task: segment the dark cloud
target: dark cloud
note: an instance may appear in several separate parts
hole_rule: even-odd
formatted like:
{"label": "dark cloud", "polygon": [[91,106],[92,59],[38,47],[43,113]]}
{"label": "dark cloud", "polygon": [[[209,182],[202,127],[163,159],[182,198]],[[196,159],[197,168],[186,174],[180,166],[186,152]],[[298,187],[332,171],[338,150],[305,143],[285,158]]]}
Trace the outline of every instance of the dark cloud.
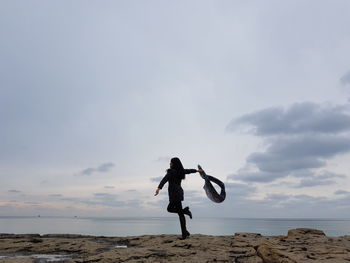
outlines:
{"label": "dark cloud", "polygon": [[338,190],[334,193],[337,195],[349,195],[350,193],[349,191],[342,190]]}
{"label": "dark cloud", "polygon": [[327,158],[333,157],[338,154],[345,153],[350,151],[350,138],[348,137],[328,135],[300,135],[302,136],[280,137],[274,138],[273,140],[269,140],[270,145],[265,152],[260,152],[254,153],[248,156],[247,161],[248,163],[256,165],[260,171],[276,173],[277,172],[289,172],[295,170],[302,169],[319,168],[324,166]]}
{"label": "dark cloud", "polygon": [[336,181],[332,180],[317,180],[317,178],[310,178],[312,179],[307,179],[301,180],[299,184],[295,187],[298,188],[310,187],[326,185],[331,185],[336,183]]}
{"label": "dark cloud", "polygon": [[104,163],[97,167],[96,170],[99,172],[107,172],[111,170],[115,165],[114,163],[110,162],[106,163]]}
{"label": "dark cloud", "polygon": [[[338,174],[327,171],[325,171],[320,174],[316,174],[316,175],[310,171],[304,175],[306,178],[301,180],[298,185],[293,186],[296,188],[313,187],[317,186],[328,185],[336,184],[336,178],[344,178],[347,176],[340,174]],[[300,178],[300,175],[295,176]]]}
{"label": "dark cloud", "polygon": [[21,193],[21,191],[13,189],[9,190],[8,191],[8,192],[13,193]]}
{"label": "dark cloud", "polygon": [[344,85],[350,84],[350,71],[348,72],[341,77],[340,80],[341,84]]}
{"label": "dark cloud", "polygon": [[288,175],[287,173],[275,173],[271,172],[255,171],[251,171],[251,170],[247,168],[243,168],[238,171],[238,172],[228,176],[229,179],[236,180],[241,180],[247,182],[267,183],[279,178],[284,177]]}
{"label": "dark cloud", "polygon": [[306,170],[309,178],[303,179],[297,187],[307,187],[330,184],[334,183],[334,174],[327,179],[315,175],[313,169],[322,168],[326,166],[328,160],[338,155],[346,153],[350,151],[350,137],[346,132],[350,132],[350,115],[348,115],[345,106],[330,106],[325,104],[305,103],[296,103],[285,110],[282,108],[270,108],[253,113],[244,115],[230,123],[227,128],[230,132],[244,125],[252,127],[251,131],[256,135],[263,137],[266,147],[265,151],[252,153],[246,158],[246,166],[239,170],[235,175],[231,175],[232,179],[254,182],[271,182],[277,179],[288,176],[305,177]]}
{"label": "dark cloud", "polygon": [[296,103],[287,109],[280,108],[282,107],[269,108],[245,115],[231,121],[227,127],[227,131],[235,131],[243,127],[247,126],[251,128],[250,132],[260,136],[283,135],[291,135],[309,133],[338,133],[350,130],[350,115],[346,112],[345,107],[333,106],[307,102],[302,103]]}
{"label": "dark cloud", "polygon": [[114,186],[104,186],[105,189],[114,189],[116,187]]}
{"label": "dark cloud", "polygon": [[[326,166],[328,159],[350,151],[350,138],[345,136],[325,135],[302,135],[298,136],[283,137],[277,136],[277,138],[267,140],[269,145],[264,152],[256,152],[249,155],[246,160],[247,166],[236,173],[235,179],[247,181],[266,182],[270,182],[276,179],[288,176],[303,177],[303,172],[307,171],[311,177],[310,169],[321,168]],[[247,167],[252,167],[255,168],[251,170]]]}
{"label": "dark cloud", "polygon": [[61,194],[51,194],[48,196],[53,197],[63,197],[63,195]]}
{"label": "dark cloud", "polygon": [[160,176],[158,177],[152,177],[150,178],[151,182],[158,182],[159,183],[162,179],[164,177]]}
{"label": "dark cloud", "polygon": [[111,162],[107,162],[102,164],[97,167],[90,167],[83,170],[78,174],[81,175],[91,175],[97,173],[102,173],[109,172],[115,165],[115,164]]}
{"label": "dark cloud", "polygon": [[85,175],[90,175],[96,172],[96,169],[94,168],[86,168],[88,169],[84,169],[80,174]]}

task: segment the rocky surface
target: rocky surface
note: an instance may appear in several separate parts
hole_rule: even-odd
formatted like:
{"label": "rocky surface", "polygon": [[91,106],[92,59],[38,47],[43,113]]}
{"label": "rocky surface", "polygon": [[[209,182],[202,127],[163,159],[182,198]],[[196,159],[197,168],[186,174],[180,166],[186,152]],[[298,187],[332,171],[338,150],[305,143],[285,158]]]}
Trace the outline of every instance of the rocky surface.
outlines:
{"label": "rocky surface", "polygon": [[171,235],[161,235],[153,236],[149,235],[133,237],[103,237],[72,235],[22,235],[0,234],[0,262],[42,263],[49,262],[150,262],[225,262],[248,263],[290,263],[298,262],[303,263],[314,262],[350,262],[350,236],[334,237],[327,237],[321,230],[305,229],[295,229],[289,231],[287,236],[264,237],[259,234],[247,233],[237,233],[231,236],[218,236],[194,235],[186,240],[178,240],[179,236]]}

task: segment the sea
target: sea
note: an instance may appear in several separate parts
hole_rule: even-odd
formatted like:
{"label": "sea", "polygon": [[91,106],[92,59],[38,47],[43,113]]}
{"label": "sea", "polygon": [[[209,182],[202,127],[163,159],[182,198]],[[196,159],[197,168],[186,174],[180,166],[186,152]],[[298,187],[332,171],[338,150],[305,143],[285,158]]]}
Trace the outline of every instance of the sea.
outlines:
{"label": "sea", "polygon": [[[2,216],[0,219],[0,233],[29,234],[29,233],[46,234],[76,234],[100,236],[128,236],[149,235],[172,234],[180,234],[180,225],[177,217],[136,217],[114,218],[80,217],[45,217],[41,216],[31,217],[6,217]],[[310,228],[323,230],[327,236],[337,236],[350,235],[350,219],[315,219],[261,218],[196,218],[187,220],[187,227],[191,234],[220,235],[232,235],[240,232],[259,233],[266,236],[282,235],[286,235],[289,229],[302,228]]]}

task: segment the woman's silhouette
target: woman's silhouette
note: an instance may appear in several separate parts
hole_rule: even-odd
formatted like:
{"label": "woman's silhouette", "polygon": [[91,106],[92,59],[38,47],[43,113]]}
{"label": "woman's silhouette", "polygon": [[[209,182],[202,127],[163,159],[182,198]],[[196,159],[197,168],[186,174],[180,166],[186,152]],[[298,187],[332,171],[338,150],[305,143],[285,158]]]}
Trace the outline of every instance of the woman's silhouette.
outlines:
{"label": "woman's silhouette", "polygon": [[159,194],[159,192],[163,187],[166,182],[168,182],[169,206],[168,204],[167,211],[171,213],[178,213],[181,227],[182,237],[181,239],[185,239],[191,235],[186,228],[186,220],[184,215],[188,215],[192,220],[192,214],[188,207],[182,208],[182,203],[181,203],[184,199],[184,194],[183,190],[181,186],[181,181],[185,178],[185,174],[200,172],[203,170],[189,169],[184,169],[182,164],[179,158],[175,157],[170,160],[170,169],[168,169],[166,174],[159,184],[158,188],[156,190],[155,196]]}

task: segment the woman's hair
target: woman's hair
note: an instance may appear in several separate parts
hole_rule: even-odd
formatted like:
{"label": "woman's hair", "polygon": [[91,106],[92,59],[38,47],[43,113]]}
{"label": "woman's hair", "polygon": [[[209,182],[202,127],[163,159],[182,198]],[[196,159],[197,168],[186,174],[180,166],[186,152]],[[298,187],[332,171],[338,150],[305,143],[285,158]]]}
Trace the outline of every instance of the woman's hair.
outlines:
{"label": "woman's hair", "polygon": [[185,173],[184,168],[179,158],[177,157],[175,157],[171,159],[172,166],[171,168],[177,171],[179,175],[180,175],[182,179],[185,179]]}

